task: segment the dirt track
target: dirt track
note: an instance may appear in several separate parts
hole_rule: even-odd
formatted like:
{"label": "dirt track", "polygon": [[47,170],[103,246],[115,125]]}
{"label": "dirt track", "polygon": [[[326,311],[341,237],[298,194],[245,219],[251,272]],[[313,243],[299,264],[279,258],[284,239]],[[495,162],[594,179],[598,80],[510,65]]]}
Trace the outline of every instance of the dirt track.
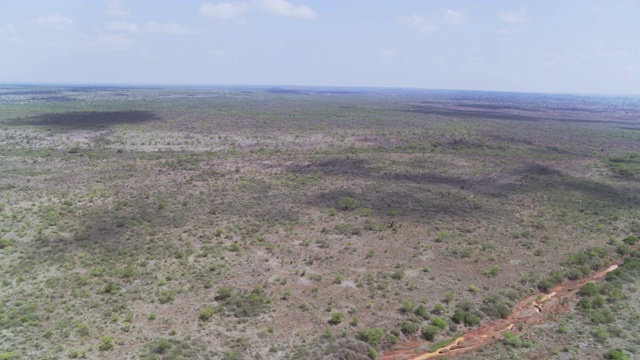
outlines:
{"label": "dirt track", "polygon": [[547,314],[569,310],[565,299],[569,299],[577,295],[576,289],[589,282],[601,280],[607,273],[616,269],[619,264],[614,264],[605,270],[598,272],[587,278],[576,281],[568,281],[552,289],[550,293],[544,295],[538,294],[532,295],[522,300],[514,306],[512,313],[505,319],[497,320],[473,330],[457,338],[448,345],[431,352],[418,354],[418,348],[429,343],[422,341],[410,342],[400,345],[393,350],[387,352],[379,359],[384,360],[418,360],[433,359],[442,356],[450,356],[469,352],[496,339],[503,339],[503,332],[507,330],[517,334],[526,331],[529,327],[546,323]]}

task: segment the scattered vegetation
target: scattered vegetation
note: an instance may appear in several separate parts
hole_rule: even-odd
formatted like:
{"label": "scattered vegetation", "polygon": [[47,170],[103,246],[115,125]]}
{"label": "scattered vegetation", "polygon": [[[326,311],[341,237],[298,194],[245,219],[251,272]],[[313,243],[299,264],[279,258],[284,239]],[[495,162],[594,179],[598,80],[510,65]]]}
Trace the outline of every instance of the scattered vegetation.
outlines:
{"label": "scattered vegetation", "polygon": [[625,265],[608,275],[606,280],[582,288],[572,317],[524,335],[518,333],[497,347],[511,358],[531,355],[558,339],[567,341],[567,354],[619,358],[638,356],[636,287],[640,189],[637,148],[640,132],[629,129],[637,120],[635,103],[626,99],[552,95],[460,93],[393,90],[361,90],[348,95],[309,91],[279,93],[261,89],[200,89],[44,87],[5,86],[0,89],[0,291],[0,359],[86,357],[161,359],[198,358],[227,359],[271,359],[374,358],[408,336],[420,336],[435,343],[494,319],[506,318],[517,300],[537,290],[547,291],[565,280],[580,280],[625,255]]}

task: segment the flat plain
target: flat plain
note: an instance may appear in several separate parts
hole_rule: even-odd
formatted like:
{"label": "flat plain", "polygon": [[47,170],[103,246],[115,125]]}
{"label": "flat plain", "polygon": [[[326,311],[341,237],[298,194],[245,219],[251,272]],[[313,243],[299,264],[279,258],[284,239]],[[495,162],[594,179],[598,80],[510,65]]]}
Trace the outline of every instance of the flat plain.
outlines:
{"label": "flat plain", "polygon": [[[435,347],[481,325],[508,316],[518,300],[569,280],[577,281],[625,256],[640,259],[636,244],[640,231],[640,98],[628,97],[354,88],[25,86],[0,86],[0,359],[367,359],[380,357],[401,344],[422,339]],[[511,332],[464,359],[620,359],[640,357],[640,304],[637,293],[640,260],[630,260],[627,266],[586,290],[541,325]]]}

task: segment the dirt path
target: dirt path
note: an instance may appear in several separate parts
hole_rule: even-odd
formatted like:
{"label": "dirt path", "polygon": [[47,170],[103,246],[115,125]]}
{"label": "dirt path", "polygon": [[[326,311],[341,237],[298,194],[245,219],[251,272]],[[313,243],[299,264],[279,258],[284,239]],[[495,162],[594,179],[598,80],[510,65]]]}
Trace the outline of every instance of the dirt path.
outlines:
{"label": "dirt path", "polygon": [[512,313],[505,319],[497,320],[473,330],[457,338],[448,345],[431,352],[424,353],[417,355],[418,348],[430,344],[424,341],[412,341],[399,346],[383,355],[379,360],[418,360],[433,359],[442,356],[448,356],[469,352],[496,339],[502,339],[504,331],[509,330],[516,334],[523,332],[531,326],[543,324],[547,321],[547,314],[568,311],[568,302],[564,299],[569,299],[577,295],[577,289],[586,283],[603,279],[607,273],[616,269],[621,261],[605,270],[598,272],[587,278],[575,281],[568,281],[553,288],[550,293],[544,295],[538,294],[532,295],[522,300],[514,306]]}

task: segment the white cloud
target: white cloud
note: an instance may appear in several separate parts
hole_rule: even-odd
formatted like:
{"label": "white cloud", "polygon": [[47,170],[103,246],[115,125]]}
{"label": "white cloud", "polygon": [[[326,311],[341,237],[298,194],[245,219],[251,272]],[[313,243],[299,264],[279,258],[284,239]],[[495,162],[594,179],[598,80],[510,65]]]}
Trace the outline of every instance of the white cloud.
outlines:
{"label": "white cloud", "polygon": [[190,29],[177,23],[161,23],[151,22],[141,25],[125,21],[116,21],[105,24],[105,29],[111,31],[116,32],[137,33],[141,32],[171,34],[187,34],[194,32]]}
{"label": "white cloud", "polygon": [[205,3],[200,6],[199,12],[202,16],[221,19],[231,19],[242,15],[250,11],[257,10],[273,15],[311,20],[316,18],[317,15],[315,11],[306,5],[294,5],[286,0],[251,0],[253,1],[235,2],[220,2],[215,4]]}
{"label": "white cloud", "polygon": [[72,18],[61,16],[62,15],[50,14],[52,15],[40,16],[34,20],[30,22],[30,24],[41,27],[55,28],[59,28],[66,27],[70,25],[74,22]]}
{"label": "white cloud", "polygon": [[106,25],[105,28],[110,31],[125,32],[135,33],[140,31],[140,26],[136,24],[125,21],[114,21],[116,22],[111,22]]}
{"label": "white cloud", "polygon": [[110,47],[122,49],[126,49],[131,47],[137,43],[135,39],[125,37],[121,35],[99,35],[98,38],[99,42]]}
{"label": "white cloud", "polygon": [[402,24],[414,27],[423,33],[431,33],[437,31],[438,27],[436,23],[431,19],[420,16],[415,14],[407,17],[400,17],[396,19]]}
{"label": "white cloud", "polygon": [[529,21],[529,19],[526,13],[526,9],[522,8],[515,11],[507,11],[499,13],[499,19],[503,22],[511,24],[520,24]]}
{"label": "white cloud", "polygon": [[206,3],[200,6],[199,13],[203,16],[222,19],[229,19],[234,18],[243,14],[251,10],[253,6],[252,3],[246,2],[237,2],[233,3],[227,2],[222,2],[215,4]]}
{"label": "white cloud", "polygon": [[112,0],[108,2],[107,7],[106,14],[112,16],[120,17],[124,17],[129,15],[127,11],[122,7],[121,0]]}
{"label": "white cloud", "polygon": [[410,16],[402,17],[398,17],[397,21],[401,23],[415,28],[424,33],[432,33],[437,31],[443,25],[461,25],[467,22],[467,14],[459,10],[448,9],[429,16],[422,16],[414,14]]}
{"label": "white cloud", "polygon": [[316,12],[306,5],[302,5],[296,6],[285,0],[262,0],[260,3],[261,7],[263,8],[268,12],[280,16],[292,17],[304,19],[316,19]]}
{"label": "white cloud", "polygon": [[176,23],[159,23],[151,22],[144,25],[144,30],[148,32],[170,34],[188,34],[193,31],[186,27]]}
{"label": "white cloud", "polygon": [[444,13],[443,19],[445,23],[453,25],[459,25],[463,24],[467,22],[467,16],[465,12],[450,9],[446,9]]}

